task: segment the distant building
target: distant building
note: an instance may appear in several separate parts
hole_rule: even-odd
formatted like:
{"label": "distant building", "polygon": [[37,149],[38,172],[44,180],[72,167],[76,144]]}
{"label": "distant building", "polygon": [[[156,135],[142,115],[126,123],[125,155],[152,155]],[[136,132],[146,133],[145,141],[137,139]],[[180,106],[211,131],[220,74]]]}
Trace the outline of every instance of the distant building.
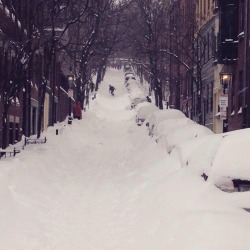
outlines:
{"label": "distant building", "polygon": [[[216,77],[214,92],[215,97],[214,108],[214,131],[217,133],[230,131],[250,127],[250,105],[249,70],[249,2],[246,0],[221,0],[219,1],[215,1],[214,8],[214,12],[216,19],[216,34],[217,40],[215,64],[215,79]],[[227,107],[223,107],[220,100],[220,99],[226,98],[227,102]]]}
{"label": "distant building", "polygon": [[195,47],[194,60],[195,64],[194,67],[194,71],[195,81],[193,89],[193,96],[194,112],[193,119],[203,125],[213,130],[213,98],[214,76],[214,67],[213,63],[215,36],[214,37],[215,23],[215,18],[213,14],[213,0],[201,0],[196,2],[196,20],[197,26],[195,34],[194,33],[195,39],[194,49]]}
{"label": "distant building", "polygon": [[193,98],[194,80],[193,76],[194,72],[194,66],[195,64],[193,56],[194,42],[195,29],[196,15],[196,10],[195,1],[181,0],[180,3],[180,14],[181,16],[180,21],[180,31],[182,43],[183,44],[181,52],[181,60],[186,64],[180,64],[180,83],[181,87],[180,92],[181,90],[180,97],[180,107],[182,111],[186,114],[186,116],[192,119],[193,118],[195,109],[193,107]]}
{"label": "distant building", "polygon": [[235,54],[237,59],[231,70],[232,74],[232,79],[231,83],[229,87],[229,93],[228,118],[228,131],[245,128],[250,128],[250,78],[249,76],[250,72],[249,63],[250,47],[249,40],[250,28],[249,17],[250,13],[249,8],[249,0],[242,0],[240,1],[231,1],[227,3],[219,5],[219,10],[223,11],[223,8],[226,8],[229,13],[234,13],[234,19],[231,18],[231,22],[233,26],[235,31],[235,35],[234,40],[237,45]]}

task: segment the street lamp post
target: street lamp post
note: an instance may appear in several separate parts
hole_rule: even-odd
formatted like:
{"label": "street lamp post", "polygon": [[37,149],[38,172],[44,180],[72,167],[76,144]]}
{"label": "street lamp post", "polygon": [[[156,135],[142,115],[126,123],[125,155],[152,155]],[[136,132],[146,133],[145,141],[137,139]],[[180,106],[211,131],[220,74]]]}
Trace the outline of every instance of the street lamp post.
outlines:
{"label": "street lamp post", "polygon": [[167,78],[166,83],[166,108],[169,109],[169,105],[170,95],[170,80],[171,79]]}
{"label": "street lamp post", "polygon": [[221,73],[220,76],[220,82],[222,90],[222,94],[219,97],[220,116],[220,118],[223,122],[223,133],[226,132],[228,132],[228,116],[227,112],[228,108],[228,94],[229,88],[231,84],[232,80],[232,74],[230,73]]}
{"label": "street lamp post", "polygon": [[220,76],[220,81],[223,92],[224,95],[228,95],[228,89],[231,83],[232,79],[232,74],[230,73],[221,73]]}
{"label": "street lamp post", "polygon": [[69,75],[67,76],[68,82],[68,91],[69,103],[69,107],[68,114],[70,118],[71,116],[71,98],[73,98],[73,85],[74,77],[73,75]]}

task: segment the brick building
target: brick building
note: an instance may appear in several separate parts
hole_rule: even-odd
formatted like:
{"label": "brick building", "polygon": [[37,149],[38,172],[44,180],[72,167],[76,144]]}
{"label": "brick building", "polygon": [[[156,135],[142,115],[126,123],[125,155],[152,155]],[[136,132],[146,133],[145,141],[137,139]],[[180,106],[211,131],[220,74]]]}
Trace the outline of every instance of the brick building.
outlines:
{"label": "brick building", "polygon": [[[190,92],[192,93],[192,99],[191,106],[187,105],[189,89],[184,76],[185,71],[182,66],[180,71],[181,91],[181,109],[190,117],[194,120],[210,128],[216,133],[220,133],[243,128],[250,127],[250,115],[249,50],[249,26],[249,2],[246,0],[195,0],[196,13],[195,24],[196,29],[193,35],[194,51],[192,60],[194,61],[191,84]],[[179,0],[183,23],[181,26],[183,35],[189,30],[185,16],[189,8],[190,1]],[[223,100],[226,100],[226,107],[222,106]],[[180,57],[185,57],[183,50]],[[192,109],[191,115],[188,111]],[[184,47],[189,46],[185,43]],[[199,75],[199,66],[201,74]],[[200,61],[198,63],[197,57]]]}
{"label": "brick building", "polygon": [[[0,3],[0,69],[0,92],[1,101],[0,106],[0,113],[7,116],[0,122],[0,147],[4,148],[10,144],[14,144],[16,141],[20,140],[22,135],[28,136],[37,134],[38,130],[43,131],[48,127],[59,121],[63,121],[69,113],[69,101],[67,93],[67,86],[68,82],[62,81],[62,75],[60,57],[60,53],[54,53],[50,63],[47,62],[51,55],[46,42],[46,38],[40,36],[43,35],[44,23],[46,20],[44,13],[43,2],[34,0],[24,0],[12,1],[2,0]],[[45,72],[49,72],[47,76],[47,84],[45,96],[45,100],[41,100],[41,91],[43,84]],[[40,107],[44,107],[44,113],[40,124],[39,121]]]}
{"label": "brick building", "polygon": [[22,103],[23,101],[20,89],[17,82],[13,82],[13,78],[12,77],[17,71],[15,63],[17,59],[16,49],[14,45],[15,43],[20,44],[22,31],[20,26],[18,22],[7,7],[1,2],[0,5],[0,28],[1,32],[0,37],[0,102],[0,110],[1,114],[0,129],[0,145],[5,147],[10,144],[13,144],[21,138],[22,124],[22,119],[23,115],[22,110]]}
{"label": "brick building", "polygon": [[214,40],[215,18],[213,14],[213,4],[212,0],[200,0],[196,2],[196,17],[197,27],[194,34],[195,38],[195,66],[194,75],[196,79],[194,86],[193,100],[194,110],[194,120],[198,121],[203,125],[213,130],[213,98],[214,76]]}
{"label": "brick building", "polygon": [[249,54],[250,50],[249,43],[249,36],[250,32],[249,27],[250,27],[249,18],[250,13],[249,8],[249,1],[243,0],[238,1],[231,1],[231,9],[238,12],[237,17],[237,37],[238,47],[236,52],[237,54],[237,60],[232,70],[232,77],[231,86],[229,86],[229,93],[228,118],[228,130],[233,130],[245,128],[250,127],[250,101],[249,66]]}
{"label": "brick building", "polygon": [[[249,4],[247,0],[224,0],[220,1],[215,1],[214,9],[214,13],[216,17],[216,33],[217,39],[216,62],[215,66],[216,78],[214,93],[215,95],[214,110],[215,114],[214,125],[214,131],[217,133],[230,131],[250,127],[250,115],[249,111],[250,107],[249,90],[249,17]],[[228,104],[222,117],[223,108],[220,105],[220,98],[224,97],[228,98]]]}
{"label": "brick building", "polygon": [[181,59],[184,63],[180,64],[180,78],[181,92],[180,99],[181,105],[181,110],[185,113],[187,117],[192,118],[194,114],[193,113],[192,101],[193,95],[193,75],[194,69],[193,71],[194,66],[193,53],[194,46],[195,20],[195,5],[194,1],[180,0],[180,12],[181,16],[180,20],[181,38],[182,42],[181,51]]}

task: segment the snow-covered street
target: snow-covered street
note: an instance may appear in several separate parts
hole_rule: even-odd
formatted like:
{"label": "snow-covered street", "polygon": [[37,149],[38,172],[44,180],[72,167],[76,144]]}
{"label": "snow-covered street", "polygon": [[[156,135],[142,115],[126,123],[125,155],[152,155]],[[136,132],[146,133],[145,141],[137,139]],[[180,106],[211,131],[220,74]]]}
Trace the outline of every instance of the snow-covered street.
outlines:
{"label": "snow-covered street", "polygon": [[[124,74],[122,70],[109,69],[95,100],[91,100],[90,107],[83,115],[83,120],[74,120],[72,126],[65,123],[51,127],[44,135],[49,140],[46,144],[28,145],[15,158],[0,159],[0,249],[9,250],[156,250],[212,250],[236,249],[243,250],[250,250],[250,214],[243,210],[244,200],[249,200],[249,193],[224,193],[187,169],[181,168],[179,159],[167,154],[166,150],[149,137],[145,127],[138,127],[135,122],[136,110],[129,110],[130,101],[124,83]],[[109,84],[113,84],[116,89],[114,98],[108,91]],[[56,136],[56,129],[60,131]]]}

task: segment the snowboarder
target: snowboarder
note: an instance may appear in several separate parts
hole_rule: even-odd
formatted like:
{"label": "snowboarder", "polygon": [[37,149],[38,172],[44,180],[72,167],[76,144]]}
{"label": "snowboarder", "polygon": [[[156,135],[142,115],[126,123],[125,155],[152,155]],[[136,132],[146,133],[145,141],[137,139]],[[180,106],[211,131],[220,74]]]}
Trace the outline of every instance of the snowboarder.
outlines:
{"label": "snowboarder", "polygon": [[114,90],[116,90],[114,86],[110,85],[109,86],[109,92],[112,93],[110,94],[114,96]]}

